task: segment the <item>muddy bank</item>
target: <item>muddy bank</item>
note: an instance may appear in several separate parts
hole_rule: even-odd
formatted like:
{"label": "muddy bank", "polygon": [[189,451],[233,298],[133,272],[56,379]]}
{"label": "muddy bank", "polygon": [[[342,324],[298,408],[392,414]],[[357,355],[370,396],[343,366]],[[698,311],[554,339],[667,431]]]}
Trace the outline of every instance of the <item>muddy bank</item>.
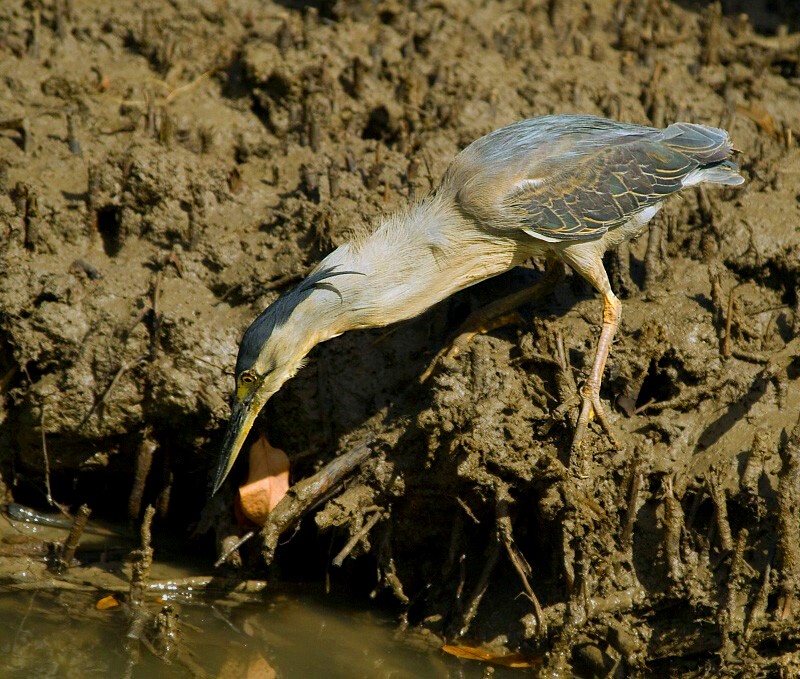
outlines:
{"label": "muddy bank", "polygon": [[[698,191],[668,202],[654,231],[607,261],[623,304],[623,319],[603,388],[623,447],[615,452],[595,429],[581,459],[569,459],[571,399],[592,357],[600,303],[574,275],[541,304],[522,309],[522,323],[482,335],[420,385],[418,379],[453,329],[473,308],[540,277],[538,262],[465,291],[413,321],[385,330],[346,334],[314,350],[308,366],[272,400],[262,420],[270,440],[289,454],[296,483],[368,438],[372,454],[325,503],[313,508],[293,541],[276,549],[273,570],[289,578],[322,577],[331,558],[351,544],[333,578],[361,582],[399,604],[407,620],[452,640],[504,644],[559,670],[667,673],[676,663],[714,673],[748,668],[769,671],[791,661],[797,607],[796,424],[800,413],[798,349],[799,205],[797,198],[800,60],[797,13],[740,3],[526,1],[515,2],[257,4],[243,1],[107,7],[106,3],[6,3],[0,10],[0,71],[0,226],[2,233],[0,304],[0,473],[14,500],[43,508],[48,491],[59,502],[117,519],[157,506],[156,530],[183,536],[198,522],[215,537],[189,547],[216,559],[213,543],[237,534],[229,490],[207,508],[208,476],[218,454],[238,339],[251,319],[353,230],[429,191],[455,153],[474,138],[518,118],[554,112],[583,112],[657,125],[685,119],[729,128],[748,182],[742,190]],[[239,551],[249,569],[265,569],[256,537]],[[138,500],[128,503],[138,463]]]}

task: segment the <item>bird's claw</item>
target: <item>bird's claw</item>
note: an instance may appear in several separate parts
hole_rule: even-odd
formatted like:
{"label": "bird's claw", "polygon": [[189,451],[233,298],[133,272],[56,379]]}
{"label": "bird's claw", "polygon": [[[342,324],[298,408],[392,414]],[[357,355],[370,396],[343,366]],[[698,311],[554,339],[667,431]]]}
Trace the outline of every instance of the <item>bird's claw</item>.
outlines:
{"label": "bird's claw", "polygon": [[588,423],[592,418],[596,418],[615,449],[619,449],[620,445],[615,436],[600,399],[599,388],[593,388],[589,385],[583,385],[580,390],[581,408],[576,425],[571,449],[576,452],[581,450]]}

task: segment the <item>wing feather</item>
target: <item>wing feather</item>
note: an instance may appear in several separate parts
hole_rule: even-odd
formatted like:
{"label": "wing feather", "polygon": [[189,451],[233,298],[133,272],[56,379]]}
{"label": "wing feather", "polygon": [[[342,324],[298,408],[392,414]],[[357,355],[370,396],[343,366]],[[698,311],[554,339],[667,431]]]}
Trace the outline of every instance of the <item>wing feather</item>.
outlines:
{"label": "wing feather", "polygon": [[[676,123],[663,130],[617,122],[589,116],[546,116],[519,122],[496,131],[470,145],[454,162],[445,179],[456,192],[457,201],[464,210],[482,221],[508,228],[518,228],[547,242],[594,239],[619,226],[683,188],[702,171],[715,169],[729,178],[738,178],[736,166],[727,160],[732,152],[730,139],[724,130],[688,123]],[[709,171],[708,180],[715,181],[715,175]]]}

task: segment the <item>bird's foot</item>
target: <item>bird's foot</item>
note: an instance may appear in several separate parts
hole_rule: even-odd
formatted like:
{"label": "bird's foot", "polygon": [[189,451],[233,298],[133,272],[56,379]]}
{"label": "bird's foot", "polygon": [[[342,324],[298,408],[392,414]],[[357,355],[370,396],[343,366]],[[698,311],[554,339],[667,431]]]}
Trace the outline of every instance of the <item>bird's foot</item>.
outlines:
{"label": "bird's foot", "polygon": [[581,408],[576,425],[572,445],[572,450],[577,452],[581,449],[583,441],[589,422],[593,417],[597,419],[615,449],[620,447],[602,404],[599,395],[599,386],[585,384],[580,388]]}
{"label": "bird's foot", "polygon": [[443,360],[453,358],[464,351],[469,343],[476,335],[485,334],[505,325],[524,325],[525,321],[517,310],[490,318],[474,318],[475,314],[469,317],[449,342],[437,353],[419,379],[420,383],[426,382]]}

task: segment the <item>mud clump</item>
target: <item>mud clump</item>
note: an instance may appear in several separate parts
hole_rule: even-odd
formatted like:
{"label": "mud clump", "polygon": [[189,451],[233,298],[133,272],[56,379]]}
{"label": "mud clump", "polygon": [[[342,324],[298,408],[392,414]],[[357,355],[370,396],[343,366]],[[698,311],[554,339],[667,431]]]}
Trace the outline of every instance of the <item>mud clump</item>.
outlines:
{"label": "mud clump", "polygon": [[[648,236],[608,256],[608,266],[623,302],[623,321],[607,367],[604,390],[622,446],[613,451],[597,428],[580,455],[568,454],[575,391],[592,359],[599,305],[586,286],[572,275],[544,303],[522,309],[523,322],[479,337],[422,385],[417,380],[451,331],[473,308],[539,278],[540,262],[462,292],[417,319],[389,330],[349,333],[315,349],[308,366],[272,400],[263,419],[271,442],[288,453],[295,483],[369,439],[372,455],[301,524],[299,546],[266,550],[285,574],[301,563],[327,560],[331,532],[344,581],[363,579],[363,563],[378,567],[374,589],[398,600],[408,620],[457,643],[483,641],[512,647],[553,672],[692,673],[773,672],[792,666],[800,602],[796,487],[800,401],[800,211],[797,196],[799,110],[793,92],[800,74],[798,16],[767,3],[603,2],[496,2],[268,4],[245,1],[196,4],[181,1],[141,11],[132,5],[9,2],[0,9],[0,230],[0,473],[17,502],[42,504],[46,477],[60,503],[89,504],[96,515],[125,515],[137,456],[150,450],[149,474],[139,475],[133,514],[152,502],[161,510],[153,530],[186,531],[202,512],[225,421],[237,343],[249,321],[353,231],[429,191],[457,150],[484,133],[520,118],[556,112],[594,114],[661,126],[678,119],[724,127],[731,132],[747,182],[744,190],[694,191],[668,203]],[[228,494],[208,505],[201,527],[215,525],[219,539],[236,537]],[[258,548],[240,550],[244,561],[263,568]]]}

